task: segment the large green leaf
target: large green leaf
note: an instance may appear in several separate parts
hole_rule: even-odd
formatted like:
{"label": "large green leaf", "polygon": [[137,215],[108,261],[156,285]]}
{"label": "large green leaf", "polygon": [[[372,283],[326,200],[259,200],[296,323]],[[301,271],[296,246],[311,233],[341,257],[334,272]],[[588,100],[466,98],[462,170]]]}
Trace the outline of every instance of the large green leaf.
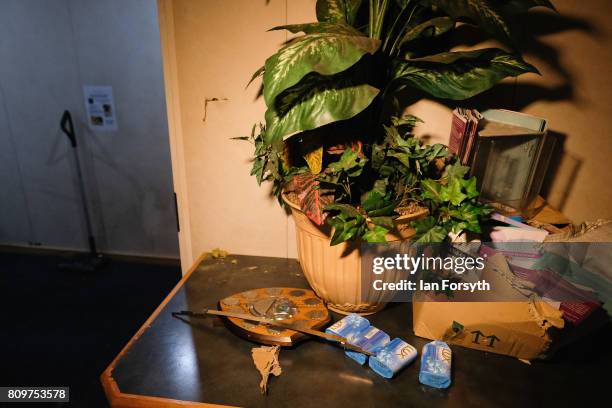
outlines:
{"label": "large green leaf", "polygon": [[462,179],[464,178],[466,174],[470,171],[470,167],[461,165],[460,161],[458,160],[453,164],[447,165],[445,169],[444,176],[447,180],[451,180],[455,178]]}
{"label": "large green leaf", "polygon": [[440,195],[442,186],[438,181],[431,179],[426,179],[421,181],[421,195],[422,199],[428,199],[432,200],[437,203],[441,202],[441,199]]}
{"label": "large green leaf", "polygon": [[486,31],[502,41],[511,42],[511,33],[508,24],[495,1],[489,0],[424,0],[421,2],[440,8],[447,14],[455,19],[462,18],[466,18]]}
{"label": "large green leaf", "polygon": [[415,220],[416,221],[411,222],[411,225],[415,230],[417,234],[418,235],[422,234],[428,231],[432,228],[437,225],[436,219],[432,216],[428,216],[423,218]]}
{"label": "large green leaf", "polygon": [[381,226],[390,230],[394,228],[394,225],[392,216],[381,216],[377,217],[373,217],[371,218],[371,222],[376,225]]}
{"label": "large green leaf", "polygon": [[422,235],[418,235],[418,239],[416,239],[415,243],[439,243],[443,242],[448,234],[448,231],[444,227],[440,226],[435,226],[423,234]]}
{"label": "large green leaf", "polygon": [[434,63],[445,64],[452,64],[457,62],[479,60],[495,60],[503,63],[506,58],[510,59],[513,62],[507,62],[511,65],[515,65],[517,64],[514,60],[519,61],[521,65],[526,65],[530,66],[534,73],[538,71],[535,68],[524,62],[520,57],[497,48],[483,48],[470,51],[460,51],[440,53],[418,58],[413,58],[406,61],[412,62]]}
{"label": "large green leaf", "polygon": [[362,195],[361,202],[362,209],[371,217],[375,224],[381,225],[385,226],[385,225],[374,221],[374,219],[379,219],[381,220],[397,214],[393,211],[399,202],[392,200],[391,196],[380,191],[376,189],[376,188]]}
{"label": "large green leaf", "polygon": [[363,234],[363,239],[370,243],[382,243],[386,242],[386,235],[393,226],[391,222],[391,227],[389,228],[379,225],[375,225],[370,229]]}
{"label": "large green leaf", "polygon": [[467,230],[475,232],[481,232],[479,217],[484,215],[487,213],[480,207],[475,206],[472,204],[468,203],[449,210],[449,215],[456,219],[453,221],[455,233],[459,232],[459,230]]}
{"label": "large green leaf", "polygon": [[273,106],[276,96],[285,90],[295,85],[308,74],[314,72],[324,75],[332,75],[343,71],[354,65],[358,61],[367,53],[374,54],[380,45],[380,41],[364,37],[326,33],[318,33],[306,35],[295,40],[280,50],[266,61],[263,80],[264,86],[264,97],[268,108]]}
{"label": "large green leaf", "polygon": [[464,190],[467,196],[467,198],[475,198],[479,196],[479,192],[477,188],[477,182],[476,177],[471,177],[470,179],[466,180],[461,180],[461,183]]}
{"label": "large green leaf", "polygon": [[367,226],[366,219],[355,207],[349,204],[341,204],[337,203],[328,205],[324,210],[334,212],[339,211],[340,213],[327,219],[328,224],[332,226],[335,230],[331,240],[331,246],[336,245],[347,240],[362,237],[371,242],[384,242],[384,236],[387,231],[384,227],[376,225],[370,228]]}
{"label": "large green leaf", "polygon": [[439,36],[449,31],[454,27],[455,21],[448,17],[437,17],[417,25],[406,31],[400,43],[400,46],[419,38]]}
{"label": "large green leaf", "polygon": [[398,204],[398,202],[394,201],[381,208],[369,211],[368,210],[368,215],[372,217],[377,217],[395,215],[394,211]]}
{"label": "large green leaf", "polygon": [[399,63],[396,67],[395,74],[395,80],[422,90],[438,98],[460,100],[469,98],[489,89],[504,78],[510,76],[514,77],[527,72],[538,73],[537,69],[524,61],[520,57],[495,48],[489,48],[474,51],[458,52],[449,52],[422,58],[413,59]]}
{"label": "large green leaf", "polygon": [[379,209],[389,204],[385,198],[384,194],[379,191],[375,190],[370,191],[365,193],[361,198],[361,203],[363,210],[367,212]]}
{"label": "large green leaf", "polygon": [[351,25],[353,25],[362,2],[362,0],[317,0],[316,5],[316,14],[319,22],[324,22],[345,23]]}
{"label": "large green leaf", "polygon": [[346,172],[349,177],[358,177],[362,173],[364,165],[366,164],[367,160],[361,153],[361,152],[355,149],[347,148],[343,153],[341,157],[338,161],[330,163],[328,167],[333,173]]}
{"label": "large green leaf", "polygon": [[365,228],[365,221],[364,217],[347,219],[341,214],[328,220],[328,222],[335,230],[331,240],[330,245],[333,246],[359,236]]}
{"label": "large green leaf", "polygon": [[320,22],[315,22],[313,23],[309,23],[288,25],[278,26],[271,29],[268,31],[283,30],[287,30],[293,33],[303,32],[306,34],[329,33],[353,36],[363,36],[363,33],[356,29],[346,24],[342,23]]}
{"label": "large green leaf", "polygon": [[296,133],[317,128],[334,122],[351,118],[368,107],[373,100],[379,93],[378,89],[366,84],[356,84],[347,79],[340,79],[335,76],[331,77],[311,76],[303,87],[309,86],[305,91],[301,86],[293,92],[289,90],[289,95],[284,94],[283,100],[291,100],[282,104],[280,111],[270,106],[266,112],[266,130],[264,138],[268,144],[288,137]]}
{"label": "large green leaf", "polygon": [[457,206],[461,204],[461,202],[467,198],[467,195],[463,193],[462,188],[462,184],[460,180],[455,178],[450,181],[447,185],[441,188],[440,193],[440,200],[447,202],[451,202],[452,204]]}
{"label": "large green leaf", "polygon": [[436,221],[434,217],[429,216],[424,218],[411,222],[412,227],[416,229],[416,234],[414,238],[416,243],[430,243],[443,242],[447,235],[448,231],[441,226],[438,226]]}
{"label": "large green leaf", "polygon": [[348,218],[358,218],[363,217],[359,211],[353,206],[349,204],[340,204],[335,203],[327,205],[324,209],[326,211],[341,211],[339,212]]}

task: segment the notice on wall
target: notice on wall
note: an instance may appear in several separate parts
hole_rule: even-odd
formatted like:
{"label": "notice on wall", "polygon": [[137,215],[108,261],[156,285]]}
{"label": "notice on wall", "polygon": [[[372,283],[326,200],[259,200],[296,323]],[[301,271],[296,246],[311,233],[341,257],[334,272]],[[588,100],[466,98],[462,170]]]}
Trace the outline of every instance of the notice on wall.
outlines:
{"label": "notice on wall", "polygon": [[117,131],[118,127],[116,117],[116,113],[113,95],[113,91],[111,86],[100,86],[84,85],[85,108],[87,115],[87,119],[89,128],[94,131]]}

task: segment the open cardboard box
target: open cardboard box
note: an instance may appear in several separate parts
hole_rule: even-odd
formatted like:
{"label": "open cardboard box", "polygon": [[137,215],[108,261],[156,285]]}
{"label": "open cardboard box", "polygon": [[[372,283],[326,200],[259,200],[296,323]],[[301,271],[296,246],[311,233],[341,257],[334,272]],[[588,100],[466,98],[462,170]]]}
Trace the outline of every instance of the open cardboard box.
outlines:
{"label": "open cardboard box", "polygon": [[[503,256],[500,254],[490,257],[481,277],[490,283],[495,293],[486,293],[479,296],[478,301],[464,301],[467,295],[455,294],[454,301],[450,301],[443,295],[434,296],[432,293],[418,292],[413,299],[413,329],[417,336],[432,339],[441,339],[449,343],[484,351],[514,356],[520,359],[529,360],[543,356],[551,346],[553,340],[552,331],[563,328],[565,323],[559,310],[534,296],[528,297],[512,286],[510,278],[511,272]],[[474,300],[473,294],[469,299]]]}
{"label": "open cardboard box", "polygon": [[[430,293],[418,292],[413,299],[413,328],[416,335],[430,339],[442,339],[450,343],[479,350],[508,355],[527,360],[548,357],[555,351],[592,333],[609,321],[610,317],[604,308],[599,308],[578,325],[565,324],[562,312],[534,295],[527,295],[528,291],[517,289],[514,275],[502,254],[489,257],[481,277],[491,284],[496,293],[482,293],[475,302],[474,296],[468,298],[459,291],[451,301],[442,296],[434,296]],[[612,242],[612,222],[601,220],[593,223],[571,228],[571,233],[552,235],[550,241],[575,242]],[[606,279],[610,278],[608,257],[600,251],[608,251],[606,246],[594,245],[587,247],[572,247],[567,249],[567,254],[573,261]]]}
{"label": "open cardboard box", "polygon": [[414,301],[413,306],[413,328],[417,336],[432,339],[443,339],[449,343],[479,350],[512,356],[526,360],[530,360],[543,356],[551,346],[552,340],[549,332],[552,327],[563,327],[563,321],[558,314],[560,312],[541,301],[509,302],[454,302]]}
{"label": "open cardboard box", "polygon": [[[497,295],[484,294],[480,302],[461,301],[461,293],[452,301],[423,292],[417,293],[413,300],[413,331],[418,336],[430,339],[442,339],[450,343],[479,350],[508,355],[526,360],[549,357],[557,350],[592,333],[609,321],[610,317],[604,308],[598,309],[577,326],[565,325],[560,311],[536,297],[528,297],[518,292],[511,284],[513,275],[503,256],[490,257],[482,276],[496,288]],[[612,243],[612,220],[599,220],[592,223],[585,223],[579,226],[569,225],[560,232],[547,237],[546,242],[565,242]],[[607,279],[612,279],[612,275],[609,271],[609,254],[601,253],[608,250],[606,246],[595,245],[591,247],[570,247],[567,254],[574,262]],[[543,210],[533,219],[541,223],[551,225],[570,224],[569,220],[561,213],[549,207],[539,198]],[[494,298],[513,301],[496,302]],[[589,248],[584,254],[583,248]]]}

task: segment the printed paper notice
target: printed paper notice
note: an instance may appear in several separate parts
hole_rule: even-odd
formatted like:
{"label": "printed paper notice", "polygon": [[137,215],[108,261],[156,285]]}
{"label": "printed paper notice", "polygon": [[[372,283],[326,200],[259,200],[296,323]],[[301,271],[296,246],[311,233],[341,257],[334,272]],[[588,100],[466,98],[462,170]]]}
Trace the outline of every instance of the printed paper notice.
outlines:
{"label": "printed paper notice", "polygon": [[117,127],[116,112],[114,102],[112,86],[100,86],[84,85],[85,106],[87,115],[87,119],[89,128],[94,131],[117,131]]}

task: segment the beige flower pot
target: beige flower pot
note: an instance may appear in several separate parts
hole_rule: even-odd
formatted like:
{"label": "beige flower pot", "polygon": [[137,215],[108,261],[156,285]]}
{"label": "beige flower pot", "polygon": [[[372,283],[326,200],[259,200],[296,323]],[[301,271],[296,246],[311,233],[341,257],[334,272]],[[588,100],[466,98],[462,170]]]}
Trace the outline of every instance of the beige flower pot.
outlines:
{"label": "beige flower pot", "polygon": [[[361,251],[359,242],[346,242],[334,246],[330,245],[332,233],[331,229],[328,225],[318,226],[311,221],[301,210],[299,206],[289,201],[284,194],[282,199],[290,208],[295,221],[298,256],[301,266],[310,285],[317,295],[325,301],[330,309],[341,314],[356,313],[364,315],[372,314],[382,309],[389,299],[382,299],[383,293],[372,289],[372,281],[377,278],[373,273],[366,273],[363,278],[361,273],[362,263]],[[420,213],[404,217],[396,225],[396,229],[386,236],[388,241],[397,241],[408,239],[414,235],[415,231],[408,226],[407,222],[428,214],[425,210]],[[392,274],[385,276],[385,280],[395,280]],[[362,293],[362,288],[370,288],[366,293]]]}

